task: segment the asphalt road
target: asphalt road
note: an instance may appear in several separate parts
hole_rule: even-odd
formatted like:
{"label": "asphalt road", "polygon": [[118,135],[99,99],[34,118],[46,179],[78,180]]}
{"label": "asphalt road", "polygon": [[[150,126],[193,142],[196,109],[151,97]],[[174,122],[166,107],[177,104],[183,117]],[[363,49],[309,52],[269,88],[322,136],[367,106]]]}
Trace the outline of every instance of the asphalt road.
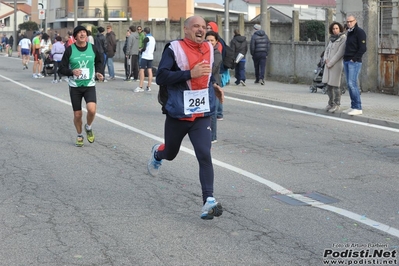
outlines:
{"label": "asphalt road", "polygon": [[[157,101],[157,87],[153,84],[151,93],[132,93],[138,83],[119,80],[97,84],[98,114],[93,126],[96,142],[77,149],[74,145],[76,134],[74,130],[67,83],[51,84],[51,78],[35,79],[31,78],[31,69],[23,71],[19,59],[0,57],[0,265],[277,265],[333,265],[332,258],[357,265],[375,265],[379,262],[392,260],[391,266],[396,264],[399,241],[398,167],[399,143],[396,132],[335,120],[298,111],[227,97],[225,104],[225,120],[218,122],[218,141],[212,148],[215,170],[215,197],[224,207],[225,211],[220,218],[209,221],[200,220],[201,200],[197,163],[189,139],[185,139],[180,153],[173,162],[164,162],[158,177],[150,177],[145,170],[152,145],[162,140],[164,119]],[[322,199],[311,200],[308,196],[318,193],[337,202],[325,204]]]}

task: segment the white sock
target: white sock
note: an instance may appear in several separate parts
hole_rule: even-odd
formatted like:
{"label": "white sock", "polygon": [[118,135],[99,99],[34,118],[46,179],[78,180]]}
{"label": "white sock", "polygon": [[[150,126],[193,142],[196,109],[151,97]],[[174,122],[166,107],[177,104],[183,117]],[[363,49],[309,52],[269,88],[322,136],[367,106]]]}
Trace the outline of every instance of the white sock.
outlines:
{"label": "white sock", "polygon": [[87,130],[91,130],[92,129],[91,125],[86,124],[85,126]]}

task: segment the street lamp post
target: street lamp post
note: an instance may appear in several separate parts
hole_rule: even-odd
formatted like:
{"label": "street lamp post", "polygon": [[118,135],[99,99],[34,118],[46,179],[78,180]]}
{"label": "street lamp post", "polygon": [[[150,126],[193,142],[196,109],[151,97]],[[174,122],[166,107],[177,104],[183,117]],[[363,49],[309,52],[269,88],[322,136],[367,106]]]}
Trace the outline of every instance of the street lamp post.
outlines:
{"label": "street lamp post", "polygon": [[17,7],[16,0],[14,0],[14,25],[13,34],[14,42],[13,47],[10,48],[14,50],[15,52],[16,50],[16,48],[18,44],[17,43],[17,34],[16,36],[17,29],[16,31],[17,25]]}
{"label": "street lamp post", "polygon": [[268,21],[267,17],[268,13],[267,6],[267,0],[261,0],[261,28],[269,35],[270,33],[268,31],[268,25],[267,21]]}
{"label": "street lamp post", "polygon": [[229,32],[230,34],[229,25],[229,1],[231,0],[225,0],[224,5],[225,3],[224,9],[225,7],[224,13],[225,17],[224,22],[224,40],[227,42],[229,42]]}
{"label": "street lamp post", "polygon": [[75,9],[74,16],[74,27],[77,27],[78,25],[77,19],[78,7],[78,1],[76,0],[74,0],[74,11]]}

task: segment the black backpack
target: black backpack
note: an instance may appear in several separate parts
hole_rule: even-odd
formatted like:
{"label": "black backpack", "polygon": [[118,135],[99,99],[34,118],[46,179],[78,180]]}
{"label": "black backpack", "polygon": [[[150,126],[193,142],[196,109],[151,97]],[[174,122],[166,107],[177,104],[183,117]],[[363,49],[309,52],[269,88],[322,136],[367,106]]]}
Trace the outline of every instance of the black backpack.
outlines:
{"label": "black backpack", "polygon": [[228,46],[222,38],[220,38],[219,41],[221,44],[223,48],[222,51],[222,55],[223,65],[225,69],[234,69],[236,64],[235,61],[235,57],[234,52],[232,48]]}
{"label": "black backpack", "polygon": [[225,52],[225,55],[223,59],[223,63],[226,69],[234,69],[236,64],[235,61],[234,52],[232,48],[226,45],[224,48]]}
{"label": "black backpack", "polygon": [[[167,102],[168,98],[168,93],[166,84],[160,84],[159,86],[158,97],[158,101],[161,105],[163,114],[166,114],[167,112],[165,108],[164,108]],[[177,70],[178,68],[178,67],[175,61],[174,64],[171,69],[172,70]],[[166,44],[163,50],[163,52],[170,46],[170,42]]]}

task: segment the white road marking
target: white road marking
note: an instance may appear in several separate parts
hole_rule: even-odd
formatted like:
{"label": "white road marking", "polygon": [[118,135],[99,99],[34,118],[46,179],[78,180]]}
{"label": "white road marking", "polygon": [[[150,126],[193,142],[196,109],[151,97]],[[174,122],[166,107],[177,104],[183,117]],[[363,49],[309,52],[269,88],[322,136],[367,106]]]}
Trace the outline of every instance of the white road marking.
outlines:
{"label": "white road marking", "polygon": [[303,114],[311,116],[319,117],[332,120],[348,123],[355,124],[363,126],[368,127],[394,132],[399,132],[399,129],[392,128],[363,122],[350,120],[342,118],[320,114],[294,109],[286,107],[279,106],[268,104],[247,100],[226,96],[224,97],[227,99],[233,100],[235,101],[253,104],[267,107],[277,109]]}
{"label": "white road marking", "polygon": [[[217,165],[224,168],[242,175],[267,186],[278,193],[291,197],[308,204],[311,206],[335,213],[371,227],[384,232],[388,234],[399,238],[399,230],[390,226],[371,219],[369,219],[359,214],[340,208],[329,205],[323,203],[298,194],[294,194],[291,190],[286,189],[278,184],[254,174],[242,169],[215,159],[213,159],[213,164]],[[261,103],[229,97],[225,97],[232,100],[274,108],[309,115],[351,123],[395,132],[399,132],[399,130],[386,127],[373,125],[366,123],[342,119],[298,110]],[[134,132],[163,143],[163,138],[154,135],[103,115],[97,113],[96,116],[97,117],[114,124]],[[33,92],[37,93],[64,104],[71,105],[71,103],[35,89],[21,83],[8,78],[0,74],[0,77]],[[182,146],[180,150],[194,156],[195,155],[193,150]],[[86,109],[82,108],[84,111],[88,111]]]}

